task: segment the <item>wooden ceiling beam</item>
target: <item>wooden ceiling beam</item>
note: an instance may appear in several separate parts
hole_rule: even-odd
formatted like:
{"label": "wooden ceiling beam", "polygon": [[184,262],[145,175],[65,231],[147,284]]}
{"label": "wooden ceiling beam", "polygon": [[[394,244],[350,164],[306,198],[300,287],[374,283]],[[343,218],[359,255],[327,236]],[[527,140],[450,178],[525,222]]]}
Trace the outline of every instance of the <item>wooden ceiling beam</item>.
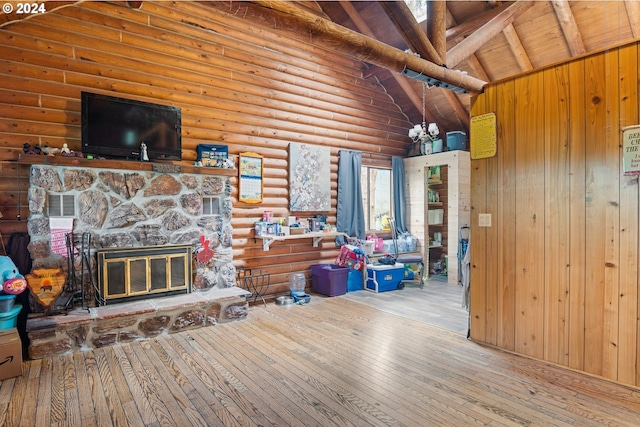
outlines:
{"label": "wooden ceiling beam", "polygon": [[640,38],[640,3],[636,0],[626,0],[625,5],[633,37],[634,38]]}
{"label": "wooden ceiling beam", "polygon": [[415,18],[408,7],[405,2],[401,1],[383,1],[379,3],[386,14],[398,31],[402,35],[410,50],[419,53],[425,59],[439,65],[445,65],[438,53],[425,34],[420,27],[407,24],[412,20],[415,22]]}
{"label": "wooden ceiling beam", "polygon": [[572,12],[568,0],[551,0],[551,4],[553,5],[555,13],[557,17],[570,50],[571,56],[577,56],[586,53],[586,51],[582,37]]}
{"label": "wooden ceiling beam", "polygon": [[533,1],[519,0],[495,16],[471,35],[452,48],[447,53],[447,66],[451,70],[474,53],[483,45],[501,32],[519,16],[534,5]]}
{"label": "wooden ceiling beam", "polygon": [[[395,17],[398,21],[397,29],[405,42],[410,46],[417,39],[421,40],[417,43],[414,43],[415,51],[422,56],[428,53],[425,50],[431,45],[424,32],[420,27],[414,16],[410,13],[396,14]],[[469,113],[463,105],[458,97],[452,92],[444,89],[442,92],[446,100],[455,112],[461,123],[468,128],[470,124]],[[406,8],[408,12],[406,4],[402,1],[396,1],[394,2],[382,2],[380,3],[388,14],[387,9],[391,6],[391,10]],[[439,12],[443,15],[441,19],[443,23],[446,23],[446,2],[438,2],[444,4],[444,9]],[[438,62],[442,62],[441,58],[437,57]],[[444,38],[444,30],[442,39],[446,45]],[[418,33],[420,37],[415,37]],[[425,39],[427,44],[423,43]]]}
{"label": "wooden ceiling beam", "polygon": [[533,70],[533,66],[527,53],[521,42],[520,38],[517,33],[512,23],[503,30],[503,31],[511,50],[514,55],[517,62],[522,72]]}
{"label": "wooden ceiling beam", "polygon": [[431,42],[442,63],[446,63],[446,57],[447,47],[446,43],[447,5],[445,0],[427,0],[427,37]]}
{"label": "wooden ceiling beam", "polygon": [[504,11],[509,7],[509,4],[503,4],[473,18],[453,27],[446,29],[445,33],[447,41],[464,38],[476,31],[489,21]]}
{"label": "wooden ceiling beam", "polygon": [[[475,54],[472,54],[467,60],[467,64],[471,69],[474,75],[482,80],[487,81],[491,81],[491,80],[487,73]],[[447,22],[453,26],[457,26],[457,22],[453,16],[447,8]],[[452,39],[452,41],[457,43],[461,41],[462,37],[458,38]]]}
{"label": "wooden ceiling beam", "polygon": [[[356,27],[362,33],[372,38],[376,38],[375,34],[362,18],[350,1],[340,1],[340,4]],[[414,89],[404,76],[392,72],[391,74],[402,90],[418,111],[422,111],[423,109],[422,101],[416,94]],[[431,122],[435,122],[435,118],[430,112],[425,109],[423,113],[425,119]]]}
{"label": "wooden ceiling beam", "polygon": [[303,31],[310,39],[336,50],[347,52],[360,60],[383,67],[395,72],[401,73],[406,70],[410,70],[452,86],[474,93],[482,92],[486,82],[457,71],[451,70],[358,33],[326,19],[315,16],[298,8],[293,2],[279,1],[256,0],[251,2],[242,1],[236,2],[227,2],[213,1],[205,2],[210,6],[231,13],[241,13],[248,19],[253,19],[263,24],[270,22],[279,29],[299,34]]}

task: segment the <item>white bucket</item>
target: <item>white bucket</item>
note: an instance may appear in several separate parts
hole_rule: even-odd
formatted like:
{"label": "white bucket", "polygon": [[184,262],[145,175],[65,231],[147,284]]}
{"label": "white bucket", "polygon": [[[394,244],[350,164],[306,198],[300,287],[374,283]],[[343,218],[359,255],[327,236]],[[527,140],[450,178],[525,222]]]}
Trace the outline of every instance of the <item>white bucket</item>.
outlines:
{"label": "white bucket", "polygon": [[368,240],[364,242],[363,252],[368,256],[372,256],[374,252],[374,250],[375,242],[371,240]]}

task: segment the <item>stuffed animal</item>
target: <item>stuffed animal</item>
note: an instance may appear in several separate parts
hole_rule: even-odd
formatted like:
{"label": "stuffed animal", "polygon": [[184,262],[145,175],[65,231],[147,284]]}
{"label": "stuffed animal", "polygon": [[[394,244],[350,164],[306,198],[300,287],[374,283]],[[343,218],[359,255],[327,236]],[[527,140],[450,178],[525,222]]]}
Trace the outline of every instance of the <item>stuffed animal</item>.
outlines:
{"label": "stuffed animal", "polygon": [[0,291],[9,294],[18,295],[26,289],[27,283],[23,275],[19,273],[19,272],[12,259],[7,256],[0,256],[0,284]]}

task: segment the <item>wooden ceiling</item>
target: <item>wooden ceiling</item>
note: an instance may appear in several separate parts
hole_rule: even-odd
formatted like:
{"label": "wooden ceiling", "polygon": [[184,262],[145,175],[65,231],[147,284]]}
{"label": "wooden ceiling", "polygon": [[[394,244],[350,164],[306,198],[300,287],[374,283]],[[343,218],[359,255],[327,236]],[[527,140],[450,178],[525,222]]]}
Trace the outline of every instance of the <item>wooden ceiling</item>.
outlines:
{"label": "wooden ceiling", "polygon": [[[571,1],[563,0],[502,2],[501,1],[442,1],[429,4],[430,18],[419,24],[401,12],[407,7],[396,2],[358,1],[317,1],[326,17],[335,23],[401,50],[419,52],[421,57],[436,63],[445,63],[448,68],[462,71],[482,81],[492,82],[640,38],[640,4],[639,0],[625,1]],[[413,123],[420,123],[424,114],[428,122],[436,122],[442,131],[463,130],[468,131],[471,94],[461,94],[425,84],[378,65],[370,64],[364,72],[376,77]],[[428,34],[428,26],[432,31],[425,47],[420,38]],[[428,45],[435,48],[436,58]],[[423,33],[417,35],[416,28]]]}

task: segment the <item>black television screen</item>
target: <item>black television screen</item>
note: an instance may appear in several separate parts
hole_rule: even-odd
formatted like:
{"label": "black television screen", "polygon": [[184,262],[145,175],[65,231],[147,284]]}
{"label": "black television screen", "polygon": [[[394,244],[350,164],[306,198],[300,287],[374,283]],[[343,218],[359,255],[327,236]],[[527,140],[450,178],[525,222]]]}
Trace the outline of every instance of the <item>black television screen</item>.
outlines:
{"label": "black television screen", "polygon": [[140,159],[140,148],[142,143],[146,143],[149,160],[181,160],[181,112],[180,108],[97,94],[82,91],[81,103],[82,109],[81,123],[82,133],[82,150],[85,155],[91,155],[109,158],[124,158],[134,160]]}

